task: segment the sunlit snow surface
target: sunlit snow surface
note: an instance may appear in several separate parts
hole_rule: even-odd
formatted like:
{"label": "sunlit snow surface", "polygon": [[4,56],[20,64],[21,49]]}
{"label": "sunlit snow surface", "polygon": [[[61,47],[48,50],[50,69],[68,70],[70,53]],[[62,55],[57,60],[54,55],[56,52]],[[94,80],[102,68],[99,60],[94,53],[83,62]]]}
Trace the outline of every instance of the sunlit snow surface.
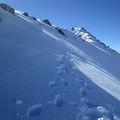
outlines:
{"label": "sunlit snow surface", "polygon": [[120,55],[111,51],[110,49],[106,48],[97,41],[93,41],[92,39],[88,39],[84,41],[79,37],[74,34],[70,31],[62,29],[66,36],[61,35],[55,28],[44,23],[40,20],[36,21],[30,17],[23,16],[21,11],[16,11],[16,15],[14,16],[8,13],[0,8],[0,18],[2,18],[2,21],[0,21],[0,69],[1,67],[0,76],[0,120],[120,120]]}

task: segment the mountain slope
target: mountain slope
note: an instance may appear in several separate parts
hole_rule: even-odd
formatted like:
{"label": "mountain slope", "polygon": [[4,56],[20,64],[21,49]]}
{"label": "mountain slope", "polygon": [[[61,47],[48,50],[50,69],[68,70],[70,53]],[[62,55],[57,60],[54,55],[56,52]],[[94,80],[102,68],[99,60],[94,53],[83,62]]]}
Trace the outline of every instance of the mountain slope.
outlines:
{"label": "mountain slope", "polygon": [[[39,19],[33,19],[33,17],[23,15],[22,12],[16,11],[14,15],[0,8],[0,19],[1,17],[0,26],[0,68],[1,66],[0,77],[0,120],[44,120],[102,120],[119,120],[120,118],[120,74],[120,55],[104,45],[99,41],[95,38],[93,39],[91,37],[86,39],[85,34],[80,36],[73,31],[66,30],[61,28],[57,28],[47,24]],[[79,31],[80,29],[75,29]]]}

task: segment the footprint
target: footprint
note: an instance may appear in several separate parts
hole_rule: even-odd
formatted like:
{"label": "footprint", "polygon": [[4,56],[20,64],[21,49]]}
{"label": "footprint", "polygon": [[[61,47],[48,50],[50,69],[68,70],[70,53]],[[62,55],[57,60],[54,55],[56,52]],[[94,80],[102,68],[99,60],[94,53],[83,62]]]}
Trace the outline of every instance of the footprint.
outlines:
{"label": "footprint", "polygon": [[56,96],[54,102],[54,104],[58,107],[63,107],[64,103],[63,97],[59,94],[57,95]]}
{"label": "footprint", "polygon": [[60,81],[66,86],[70,85],[69,84],[69,82],[67,80],[63,79]]}
{"label": "footprint", "polygon": [[92,107],[87,109],[86,113],[87,117],[88,115],[90,119],[95,119],[95,120],[99,118],[99,119],[103,119],[102,118],[104,119],[102,120],[106,120],[108,119],[103,118],[103,116],[107,117],[105,118],[110,118],[108,120],[113,120],[112,119],[113,116],[111,112],[104,107],[100,106],[96,106],[98,107]]}
{"label": "footprint", "polygon": [[49,84],[50,87],[56,87],[57,86],[57,82],[55,81],[51,81]]}
{"label": "footprint", "polygon": [[23,118],[24,116],[20,113],[18,111],[15,115],[17,116],[15,117]]}
{"label": "footprint", "polygon": [[111,119],[105,116],[101,116],[103,117],[96,119],[99,120],[111,120]]}
{"label": "footprint", "polygon": [[18,105],[23,104],[23,101],[21,100],[17,100],[15,103]]}
{"label": "footprint", "polygon": [[114,115],[113,120],[120,120],[120,115],[119,117],[116,115]]}
{"label": "footprint", "polygon": [[79,120],[90,120],[88,116],[84,116]]}
{"label": "footprint", "polygon": [[60,71],[57,71],[57,76],[62,76],[63,75],[63,71],[62,70],[58,70]]}
{"label": "footprint", "polygon": [[88,95],[87,94],[87,92],[85,88],[80,88],[79,90],[80,94],[82,94],[84,96]]}
{"label": "footprint", "polygon": [[88,89],[90,89],[90,86],[86,83],[84,83],[84,86]]}
{"label": "footprint", "polygon": [[89,117],[89,116],[84,115],[86,114],[79,113],[77,116],[77,120],[90,120]]}
{"label": "footprint", "polygon": [[41,104],[36,104],[34,105],[29,108],[28,108],[27,112],[27,116],[35,116],[40,115],[43,111],[43,105]]}

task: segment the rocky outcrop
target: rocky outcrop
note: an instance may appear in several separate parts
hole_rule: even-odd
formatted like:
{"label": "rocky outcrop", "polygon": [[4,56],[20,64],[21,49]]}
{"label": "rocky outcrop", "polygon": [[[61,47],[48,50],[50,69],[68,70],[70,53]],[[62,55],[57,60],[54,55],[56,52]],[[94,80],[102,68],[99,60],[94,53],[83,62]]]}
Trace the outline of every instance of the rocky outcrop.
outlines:
{"label": "rocky outcrop", "polygon": [[49,20],[45,19],[44,21],[43,19],[43,22],[51,26],[52,26],[52,25]]}
{"label": "rocky outcrop", "polygon": [[15,15],[15,11],[14,8],[10,7],[9,5],[4,3],[0,3],[0,7],[6,11],[14,15]]}
{"label": "rocky outcrop", "polygon": [[23,15],[28,17],[30,15],[26,12],[24,12]]}
{"label": "rocky outcrop", "polygon": [[32,16],[31,17],[32,19],[36,21],[37,21],[37,18],[36,18]]}
{"label": "rocky outcrop", "polygon": [[61,34],[64,36],[66,36],[64,32],[58,27],[54,28]]}

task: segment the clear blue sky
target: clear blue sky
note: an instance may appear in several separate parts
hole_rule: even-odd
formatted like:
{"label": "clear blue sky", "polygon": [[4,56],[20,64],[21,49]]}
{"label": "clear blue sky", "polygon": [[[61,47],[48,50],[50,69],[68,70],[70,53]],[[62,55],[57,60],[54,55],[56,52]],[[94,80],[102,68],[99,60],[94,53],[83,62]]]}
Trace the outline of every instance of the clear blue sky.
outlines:
{"label": "clear blue sky", "polygon": [[103,42],[105,43],[114,49],[118,50],[120,53],[120,0],[0,0],[0,2],[4,2],[9,4],[13,6],[14,8],[22,11],[26,11],[30,13],[32,15],[41,19],[49,19],[53,24],[69,29],[73,26],[82,26],[84,27],[90,32]]}

